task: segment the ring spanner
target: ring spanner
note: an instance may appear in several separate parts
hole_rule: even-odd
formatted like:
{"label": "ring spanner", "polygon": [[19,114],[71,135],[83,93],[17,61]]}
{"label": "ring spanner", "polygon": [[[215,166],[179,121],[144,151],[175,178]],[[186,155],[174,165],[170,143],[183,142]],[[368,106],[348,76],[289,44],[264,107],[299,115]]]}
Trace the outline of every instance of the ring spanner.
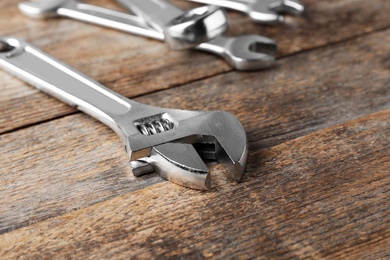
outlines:
{"label": "ring spanner", "polygon": [[260,23],[270,24],[282,22],[284,18],[283,14],[299,15],[303,13],[304,7],[299,0],[189,0],[191,1],[206,4],[210,4],[231,9],[242,12],[248,14],[252,21]]}
{"label": "ring spanner", "polygon": [[[142,6],[153,11],[155,16],[159,16],[153,28],[165,36],[166,43],[173,49],[177,50],[191,48],[203,42],[209,41],[226,31],[228,24],[226,14],[220,7],[212,6],[204,6],[192,9],[186,12],[181,11],[163,3],[155,3],[152,1],[147,1],[141,0]],[[50,0],[39,2],[28,2],[22,3],[18,6],[22,11],[31,16],[40,17],[44,16],[47,17],[61,15],[103,25],[111,18],[109,13],[90,5],[76,1],[60,0]],[[108,21],[108,26],[113,22]],[[96,10],[97,14],[94,13]]]}
{"label": "ring spanner", "polygon": [[210,159],[220,161],[230,173],[233,179],[240,180],[244,170],[247,158],[247,140],[245,131],[237,118],[229,113],[221,111],[189,111],[159,108],[138,103],[116,93],[52,57],[28,43],[16,38],[0,38],[0,67],[20,78],[39,89],[86,113],[112,128],[121,138],[130,159],[134,175],[138,176],[152,172],[156,172],[165,178],[175,183],[196,189],[210,189],[210,174],[208,168],[202,159]]}
{"label": "ring spanner", "polygon": [[[28,16],[33,17],[43,18],[59,16],[63,16],[107,27],[158,40],[164,41],[165,37],[164,33],[159,32],[148,26],[143,18],[137,16],[83,3],[76,0],[46,0],[39,2],[23,2],[19,4],[19,9]],[[256,70],[269,68],[273,66],[275,62],[276,44],[272,39],[257,35],[243,35],[236,37],[231,37],[219,36],[208,42],[201,43],[196,49],[218,55],[222,57],[237,70]]]}

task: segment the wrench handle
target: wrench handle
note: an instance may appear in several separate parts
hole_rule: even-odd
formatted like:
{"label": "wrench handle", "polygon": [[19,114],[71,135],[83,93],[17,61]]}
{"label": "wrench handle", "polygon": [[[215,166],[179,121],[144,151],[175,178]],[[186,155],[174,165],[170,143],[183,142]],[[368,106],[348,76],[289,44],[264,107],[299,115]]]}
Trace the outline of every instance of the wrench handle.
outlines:
{"label": "wrench handle", "polygon": [[81,21],[125,32],[139,35],[159,40],[164,40],[164,34],[152,29],[142,18],[125,13],[80,2],[77,0],[59,0],[59,2],[23,2],[18,5],[20,10],[27,16],[35,18],[47,18],[60,16],[70,18]]}
{"label": "wrench handle", "polygon": [[132,101],[114,92],[79,72],[61,62],[28,43],[16,38],[0,38],[0,67],[42,91],[86,113],[112,128],[116,132],[118,127],[115,121],[116,118],[129,112],[132,106]]}
{"label": "wrench handle", "polygon": [[136,16],[113,10],[83,3],[78,2],[74,1],[70,1],[68,6],[63,7],[58,9],[58,14],[67,17],[90,23],[118,30],[151,38],[159,40],[164,40],[164,36],[163,33],[154,30],[149,27],[142,18]]}

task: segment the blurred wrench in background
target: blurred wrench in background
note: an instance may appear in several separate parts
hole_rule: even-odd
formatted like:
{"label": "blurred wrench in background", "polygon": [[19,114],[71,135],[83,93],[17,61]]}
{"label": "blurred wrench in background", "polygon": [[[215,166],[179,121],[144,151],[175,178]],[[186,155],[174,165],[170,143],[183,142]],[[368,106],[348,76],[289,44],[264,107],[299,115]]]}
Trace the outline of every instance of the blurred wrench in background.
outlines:
{"label": "blurred wrench in background", "polygon": [[191,1],[206,4],[210,4],[231,9],[238,11],[243,12],[249,15],[252,21],[259,23],[271,24],[278,23],[284,21],[284,17],[283,14],[299,15],[303,13],[304,7],[299,0],[189,0]]}
{"label": "blurred wrench in background", "polygon": [[[152,10],[156,17],[155,30],[164,35],[166,42],[171,49],[178,50],[190,48],[212,39],[226,31],[228,27],[227,16],[222,8],[214,6],[204,6],[192,9],[186,12],[158,2],[142,0],[139,3],[143,8]],[[96,7],[82,3],[76,0],[45,0],[38,2],[25,2],[20,4],[19,7],[25,14],[36,17],[65,16],[103,25],[111,18],[110,13]],[[97,15],[93,15],[96,10]]]}
{"label": "blurred wrench in background", "polygon": [[209,41],[226,31],[228,27],[228,23],[226,15],[223,9],[214,5],[199,7],[186,12],[177,8],[163,0],[134,0],[127,2],[132,4],[132,10],[137,16],[141,17],[155,30],[165,34],[165,39],[172,49],[180,50],[181,49],[194,47],[200,43]]}
{"label": "blurred wrench in background", "polygon": [[[143,18],[133,15],[83,3],[77,0],[46,0],[39,2],[23,2],[19,4],[19,8],[25,15],[35,18],[47,18],[61,16],[96,24],[103,26],[146,37],[164,41],[165,37],[164,33],[157,31],[149,26]],[[194,48],[199,50],[213,53],[222,57],[237,70],[257,70],[269,68],[273,66],[275,62],[275,55],[277,47],[275,42],[269,38],[257,35],[242,35],[237,37],[231,37],[219,36],[208,42],[202,43]]]}
{"label": "blurred wrench in background", "polygon": [[[274,41],[266,37],[254,35],[242,35],[237,37],[231,37],[219,36],[207,43],[203,43],[198,46],[197,49],[206,48],[214,53],[224,57],[232,66],[239,70],[255,70],[268,68],[272,66],[275,60],[274,56],[277,47]],[[178,8],[162,0],[116,0],[130,11],[136,13],[138,17],[145,19],[145,23],[155,23],[159,20],[151,21],[155,19],[155,18],[148,15],[148,9],[144,3],[148,2],[159,3],[163,3],[168,8],[174,10]]]}

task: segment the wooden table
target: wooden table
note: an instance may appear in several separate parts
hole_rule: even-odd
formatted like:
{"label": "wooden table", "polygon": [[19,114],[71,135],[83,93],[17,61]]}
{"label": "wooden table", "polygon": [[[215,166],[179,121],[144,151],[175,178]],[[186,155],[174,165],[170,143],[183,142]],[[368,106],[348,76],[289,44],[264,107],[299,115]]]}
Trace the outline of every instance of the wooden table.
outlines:
{"label": "wooden table", "polygon": [[[43,21],[26,18],[17,10],[15,0],[1,0],[0,34],[21,37],[122,94],[151,105],[192,110],[226,110],[238,116],[247,131],[249,142],[249,158],[246,172],[241,184],[227,180],[227,174],[220,165],[212,166],[212,190],[208,192],[197,191],[181,187],[152,174],[141,178],[134,178],[120,140],[110,129],[97,121],[46,95],[0,70],[0,161],[0,259],[28,258],[125,259],[204,258],[227,259],[280,258],[369,259],[390,258],[390,5],[388,0],[302,0],[308,9],[303,17],[288,18],[286,23],[278,26],[264,26],[253,24],[243,14],[231,13],[230,35],[249,33],[266,35],[277,40],[279,47],[277,66],[271,70],[247,73],[234,71],[220,58],[196,51],[173,52],[159,42],[65,19]],[[112,8],[118,8],[113,1],[94,0],[89,2]]]}

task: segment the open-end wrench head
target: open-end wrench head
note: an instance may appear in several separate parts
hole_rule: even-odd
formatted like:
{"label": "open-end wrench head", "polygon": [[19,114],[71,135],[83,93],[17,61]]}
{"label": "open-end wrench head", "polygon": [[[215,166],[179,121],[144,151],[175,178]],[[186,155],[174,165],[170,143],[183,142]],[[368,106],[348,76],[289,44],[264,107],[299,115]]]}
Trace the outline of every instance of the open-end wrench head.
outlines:
{"label": "open-end wrench head", "polygon": [[304,7],[299,0],[263,0],[261,1],[257,1],[249,5],[249,15],[252,20],[256,22],[266,23],[271,24],[282,22],[284,21],[284,14],[300,15],[304,11]]}
{"label": "open-end wrench head", "polygon": [[[18,43],[16,43],[12,44],[12,40],[5,38],[1,38],[0,41],[0,53],[8,53],[9,55],[9,51],[10,52],[16,48]],[[11,42],[11,43],[9,42],[10,40]],[[13,45],[17,44],[16,45],[16,46]]]}
{"label": "open-end wrench head", "polygon": [[275,56],[277,49],[277,45],[275,41],[269,38],[258,35],[240,35],[242,36],[235,37],[228,41],[225,47],[226,54],[232,66],[239,70],[249,71],[252,70],[266,69],[272,67],[275,63]]}
{"label": "open-end wrench head", "polygon": [[304,7],[301,3],[300,0],[285,0],[281,1],[277,1],[273,3],[270,4],[269,8],[274,11],[278,13],[284,14],[297,15],[301,15],[304,11]]}
{"label": "open-end wrench head", "polygon": [[58,15],[57,10],[62,7],[70,1],[68,0],[43,0],[45,1],[33,2],[22,2],[18,4],[18,6],[21,12],[30,17],[37,18],[48,18],[53,17]]}
{"label": "open-end wrench head", "polygon": [[284,21],[284,17],[280,14],[270,9],[270,4],[275,2],[275,0],[267,0],[265,1],[257,1],[249,6],[249,10],[248,14],[252,21],[257,22],[269,24],[274,24],[279,23]]}
{"label": "open-end wrench head", "polygon": [[168,24],[164,28],[165,39],[171,49],[178,50],[192,48],[204,42],[208,42],[226,31],[228,27],[228,23],[226,13],[222,8],[214,6],[204,6],[195,8],[188,11],[173,20]]}

